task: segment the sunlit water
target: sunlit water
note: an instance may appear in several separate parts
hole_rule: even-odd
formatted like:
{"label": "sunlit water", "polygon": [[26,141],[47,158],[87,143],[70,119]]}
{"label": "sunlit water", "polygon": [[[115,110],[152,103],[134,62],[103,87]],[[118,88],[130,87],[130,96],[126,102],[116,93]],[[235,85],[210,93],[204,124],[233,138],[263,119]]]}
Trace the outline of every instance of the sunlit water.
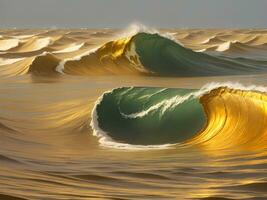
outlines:
{"label": "sunlit water", "polygon": [[[116,149],[100,145],[97,137],[93,136],[93,131],[90,125],[91,119],[91,113],[96,101],[103,93],[114,88],[131,86],[197,89],[208,83],[215,82],[239,82],[245,86],[254,85],[267,87],[267,77],[265,73],[236,76],[184,77],[171,78],[154,76],[121,75],[85,76],[62,75],[50,76],[38,76],[26,73],[19,75],[12,75],[21,69],[13,71],[14,68],[3,61],[5,69],[0,80],[0,194],[1,199],[125,199],[267,199],[267,158],[266,149],[234,148],[219,150],[197,146],[147,150]],[[63,55],[57,55],[62,58],[71,57],[78,51],[87,51],[92,43],[99,44],[111,37],[108,33],[95,32],[93,36],[91,31],[74,32],[65,40],[87,42],[89,47],[84,50],[68,47]],[[11,46],[5,46],[0,58],[28,57],[42,53],[42,48],[48,44],[43,40],[30,47],[35,51],[29,53],[29,45],[13,50],[5,50]],[[58,35],[52,31],[47,33],[55,39]],[[251,44],[261,43],[260,39],[254,41],[252,37]],[[187,35],[186,31],[181,31],[180,36]],[[3,31],[8,37],[12,32]],[[54,46],[59,52],[60,44]],[[14,32],[13,35],[28,35]],[[200,47],[192,43],[189,47]],[[67,38],[67,33],[63,32]]]}

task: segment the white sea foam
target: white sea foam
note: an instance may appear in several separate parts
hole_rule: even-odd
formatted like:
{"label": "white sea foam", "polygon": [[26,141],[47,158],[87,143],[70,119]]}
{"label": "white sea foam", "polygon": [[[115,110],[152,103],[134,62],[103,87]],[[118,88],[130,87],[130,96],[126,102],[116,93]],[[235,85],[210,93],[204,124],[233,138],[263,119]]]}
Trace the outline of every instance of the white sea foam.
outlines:
{"label": "white sea foam", "polygon": [[214,36],[212,36],[209,38],[208,38],[200,43],[201,44],[206,44],[210,42],[210,40],[214,39],[216,36],[215,34]]}
{"label": "white sea foam", "polygon": [[89,55],[97,50],[100,47],[96,47],[96,48],[91,49],[79,55],[72,58],[65,59],[61,61],[55,69],[58,72],[62,74],[64,74],[64,67],[66,62],[71,61],[78,61],[82,59],[82,57]]}
{"label": "white sea foam", "polygon": [[196,52],[204,52],[208,49],[205,48],[204,49],[194,50]]}
{"label": "white sea foam", "polygon": [[142,72],[147,72],[149,71],[145,69],[141,63],[140,58],[136,51],[136,47],[134,43],[131,43],[130,46],[130,48],[126,50],[125,55],[128,60],[133,66],[133,67]]}
{"label": "white sea foam", "polygon": [[161,116],[164,115],[167,110],[175,107],[180,104],[181,104],[187,100],[191,97],[192,97],[193,93],[191,93],[191,94],[183,96],[179,96],[179,95],[173,97],[167,100],[164,100],[152,106],[147,109],[140,112],[129,114],[125,114],[121,112],[122,115],[126,118],[141,118],[145,116],[151,112],[153,111],[160,110],[161,112],[160,111]]}
{"label": "white sea foam", "polygon": [[146,26],[140,23],[137,22],[130,24],[128,27],[121,31],[112,38],[115,39],[131,37],[139,33],[142,33],[157,34],[168,39],[172,40],[182,46],[183,46],[183,44],[175,38],[173,33],[168,32],[164,33],[161,32],[155,28]]}

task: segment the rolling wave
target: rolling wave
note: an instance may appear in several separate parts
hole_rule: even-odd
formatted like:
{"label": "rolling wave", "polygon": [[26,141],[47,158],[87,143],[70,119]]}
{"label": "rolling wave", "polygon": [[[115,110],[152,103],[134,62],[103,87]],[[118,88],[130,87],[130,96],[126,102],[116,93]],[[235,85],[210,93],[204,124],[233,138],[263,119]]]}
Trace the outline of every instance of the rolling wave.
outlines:
{"label": "rolling wave", "polygon": [[251,40],[246,43],[250,45],[257,46],[267,44],[267,34],[261,34],[259,35],[258,35]]}
{"label": "rolling wave", "polygon": [[35,51],[40,50],[46,47],[50,44],[51,40],[48,36],[47,38],[33,38],[25,42],[20,44],[13,48],[9,49],[9,52],[22,53],[32,52]]}
{"label": "rolling wave", "polygon": [[19,40],[17,39],[1,39],[0,42],[0,51],[6,51],[10,49],[18,46],[19,44]]}
{"label": "rolling wave", "polygon": [[76,44],[78,43],[74,43],[72,44],[71,44],[68,46],[62,49],[58,50],[52,51],[52,53],[66,53],[73,52],[78,50],[85,45],[83,44],[85,43]]}
{"label": "rolling wave", "polygon": [[52,75],[56,73],[55,68],[59,65],[60,61],[57,57],[49,53],[44,53],[43,55],[36,57],[33,61],[29,66],[28,69],[28,73],[30,73],[36,75]]}
{"label": "rolling wave", "polygon": [[266,51],[267,49],[265,45],[255,46],[251,46],[244,44],[240,42],[234,41],[230,42],[226,42],[218,46],[215,50],[215,51],[231,53],[236,53],[251,52],[257,52],[261,50],[265,50]]}
{"label": "rolling wave", "polygon": [[14,59],[5,59],[3,65],[0,65],[0,73],[2,77],[6,77],[22,75],[27,74],[29,71],[29,66],[31,65],[35,58],[33,57],[28,57],[30,58]]}
{"label": "rolling wave", "polygon": [[[47,196],[56,199],[124,199],[132,198],[163,199],[266,199],[267,175],[266,165],[267,151],[267,99],[266,74],[253,74],[266,71],[267,61],[266,30],[213,30],[163,29],[158,32],[141,28],[135,32],[120,33],[113,29],[91,30],[75,29],[54,30],[28,30],[13,29],[0,31],[0,62],[0,74],[1,78],[0,91],[0,130],[1,136],[0,161],[1,165],[0,176],[0,199],[29,199]],[[161,77],[155,76],[198,76],[209,75],[248,74],[240,76],[179,78]],[[210,82],[228,80],[240,81],[247,86],[231,82],[204,84]],[[121,75],[127,74],[136,76],[109,76],[97,77],[97,75]],[[54,193],[54,187],[60,187],[60,192]],[[105,194],[105,188],[115,191]],[[263,84],[264,87],[255,86],[250,84]],[[206,53],[196,53],[201,49]],[[215,51],[220,47],[221,51]],[[73,75],[89,76],[81,77]]]}
{"label": "rolling wave", "polygon": [[70,74],[77,74],[81,75],[86,74],[94,74],[94,72],[101,74],[122,74],[126,73],[139,74],[141,73],[146,74],[173,76],[200,76],[223,75],[228,75],[256,73],[267,71],[266,65],[263,66],[248,64],[237,59],[231,58],[224,59],[223,57],[213,56],[199,52],[195,52],[182,46],[174,41],[157,34],[139,33],[131,37],[109,42],[104,45],[91,54],[82,58],[80,61],[66,63],[64,70],[65,73]]}
{"label": "rolling wave", "polygon": [[136,149],[159,148],[167,148],[176,145],[198,145],[212,149],[245,148],[253,150],[267,147],[267,89],[263,87],[249,86],[251,87],[245,87],[239,84],[226,83],[228,84],[209,84],[198,90],[192,89],[157,88],[127,87],[119,88],[105,93],[98,100],[92,113],[92,120],[91,125],[94,131],[94,135],[100,138],[100,143],[105,146],[116,148]]}
{"label": "rolling wave", "polygon": [[[125,74],[136,75],[175,76],[181,77],[204,76],[253,74],[267,72],[267,66],[264,61],[259,64],[258,60],[254,60],[251,58],[249,63],[247,60],[225,55],[221,56],[208,54],[194,51],[185,47],[181,44],[165,36],[155,33],[139,32],[133,35],[115,40],[112,40],[95,49],[85,47],[85,42],[78,42],[73,39],[69,39],[64,36],[56,39],[53,43],[51,37],[39,38],[33,38],[28,41],[8,50],[3,56],[7,58],[17,56],[35,57],[36,61],[42,60],[42,66],[33,67],[35,70],[37,67],[39,72],[34,74],[46,75],[58,73],[74,75],[121,75]],[[250,50],[254,52],[264,47],[251,47],[238,42],[226,42],[216,46],[212,46],[202,51],[218,51],[230,54],[239,53]],[[72,57],[71,55],[64,59],[64,55],[71,54],[71,53],[78,54]],[[210,42],[216,38],[211,36],[206,42]],[[29,67],[28,73],[37,72]],[[50,62],[52,57],[56,57],[55,62]],[[65,40],[68,40],[68,44],[63,44]],[[43,55],[49,54],[45,59]],[[24,70],[26,66],[20,65]],[[52,72],[48,74],[47,71]]]}

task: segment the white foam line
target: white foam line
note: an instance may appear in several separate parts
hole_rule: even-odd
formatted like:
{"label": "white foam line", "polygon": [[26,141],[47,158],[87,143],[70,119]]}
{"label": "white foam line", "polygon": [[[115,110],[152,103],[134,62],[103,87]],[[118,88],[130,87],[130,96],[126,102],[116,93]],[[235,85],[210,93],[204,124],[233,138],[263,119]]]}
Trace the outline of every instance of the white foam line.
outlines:
{"label": "white foam line", "polygon": [[123,30],[116,35],[112,39],[116,40],[116,39],[131,37],[139,33],[142,33],[157,34],[161,36],[171,40],[177,43],[182,46],[184,46],[181,42],[176,39],[173,34],[168,32],[164,33],[162,33],[156,29],[151,27],[148,27],[138,22],[136,22],[131,24],[127,27],[127,28]]}
{"label": "white foam line", "polygon": [[164,100],[152,106],[147,109],[140,112],[130,114],[126,114],[121,112],[122,116],[126,118],[141,118],[153,111],[161,109],[161,116],[164,115],[167,110],[172,109],[188,100],[192,98],[198,98],[216,88],[225,86],[227,87],[244,90],[255,90],[263,92],[266,92],[266,87],[253,86],[247,87],[244,86],[238,83],[233,83],[229,82],[227,83],[210,83],[204,86],[199,90],[195,92],[190,93],[184,96],[177,95],[167,100]]}
{"label": "white foam line", "polygon": [[193,51],[197,52],[204,52],[208,49],[205,48],[204,49],[196,50]]}
{"label": "white foam line", "polygon": [[[136,51],[136,47],[134,43],[131,43],[130,46],[130,48],[126,50],[125,56],[128,60],[134,67],[135,68],[140,71],[143,72],[149,72],[148,70],[144,68],[142,64],[141,65],[140,57]],[[134,58],[136,59],[131,59]]]}
{"label": "white foam line", "polygon": [[217,36],[215,35],[213,36],[209,38],[208,38],[200,43],[201,44],[205,44],[210,42],[210,40],[215,38]]}
{"label": "white foam line", "polygon": [[141,118],[145,116],[151,112],[157,110],[161,109],[161,116],[169,109],[173,108],[180,104],[181,104],[187,100],[191,97],[192,97],[193,93],[185,96],[178,96],[180,95],[175,96],[168,100],[164,100],[150,107],[146,110],[144,110],[140,112],[129,114],[125,114],[121,112],[122,116],[126,118]]}
{"label": "white foam line", "polygon": [[233,82],[229,81],[227,82],[222,82],[224,83],[216,82],[212,82],[205,85],[199,90],[197,95],[200,97],[214,89],[221,87],[226,87],[239,90],[248,91],[256,91],[266,93],[267,91],[267,87],[263,86],[255,85],[251,85],[247,86],[242,84],[238,82]]}
{"label": "white foam line", "polygon": [[62,60],[55,69],[58,72],[62,74],[64,74],[64,67],[66,62],[71,61],[77,61],[81,60],[82,57],[89,55],[92,53],[93,53],[99,48],[101,47],[97,47],[92,49],[91,49],[85,52],[80,55],[76,56],[75,57]]}

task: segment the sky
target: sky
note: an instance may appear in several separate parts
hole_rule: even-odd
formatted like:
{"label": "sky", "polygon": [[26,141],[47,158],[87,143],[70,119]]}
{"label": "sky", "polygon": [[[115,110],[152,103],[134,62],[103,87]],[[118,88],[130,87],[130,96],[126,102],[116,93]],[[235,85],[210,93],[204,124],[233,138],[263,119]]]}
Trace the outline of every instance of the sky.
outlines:
{"label": "sky", "polygon": [[267,28],[267,0],[0,0],[0,28],[94,28],[122,28],[127,26],[132,23],[137,22],[149,26],[167,28]]}

